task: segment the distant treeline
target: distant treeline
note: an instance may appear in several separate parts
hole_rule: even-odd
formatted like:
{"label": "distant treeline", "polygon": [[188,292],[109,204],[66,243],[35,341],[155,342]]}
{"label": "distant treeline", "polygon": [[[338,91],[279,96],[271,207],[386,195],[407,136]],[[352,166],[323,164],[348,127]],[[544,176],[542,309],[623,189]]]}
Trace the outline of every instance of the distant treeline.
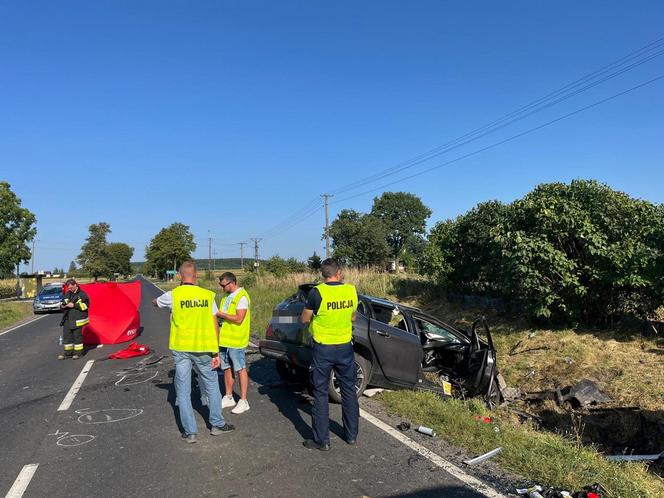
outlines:
{"label": "distant treeline", "polygon": [[[210,260],[212,269],[220,270],[220,269],[224,270],[237,269],[241,268],[241,258],[217,258]],[[194,259],[199,270],[208,270],[208,259]],[[141,272],[146,261],[141,262],[131,262],[131,267],[134,272]],[[245,258],[244,261],[245,267],[248,263],[253,264],[253,259]],[[265,262],[262,259],[261,262]]]}

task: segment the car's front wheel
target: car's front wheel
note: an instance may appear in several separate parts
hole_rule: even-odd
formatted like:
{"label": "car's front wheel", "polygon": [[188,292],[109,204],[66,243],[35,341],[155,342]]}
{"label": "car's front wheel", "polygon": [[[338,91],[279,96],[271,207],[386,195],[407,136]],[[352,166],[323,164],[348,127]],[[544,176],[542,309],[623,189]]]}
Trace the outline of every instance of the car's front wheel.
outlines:
{"label": "car's front wheel", "polygon": [[[368,385],[371,365],[369,361],[363,357],[355,353],[354,357],[356,370],[356,381],[355,385],[356,395],[359,398],[362,394]],[[329,400],[335,403],[341,403],[341,393],[339,384],[333,371],[331,375],[329,387]]]}

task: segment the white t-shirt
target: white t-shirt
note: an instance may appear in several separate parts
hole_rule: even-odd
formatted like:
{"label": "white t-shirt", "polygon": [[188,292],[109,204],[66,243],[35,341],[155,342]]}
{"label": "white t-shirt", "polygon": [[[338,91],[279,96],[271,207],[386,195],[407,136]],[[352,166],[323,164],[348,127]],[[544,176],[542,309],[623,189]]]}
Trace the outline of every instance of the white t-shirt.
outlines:
{"label": "white t-shirt", "polygon": [[[227,312],[230,305],[233,299],[238,293],[242,288],[240,287],[230,294],[223,300],[222,307],[222,312]],[[249,304],[246,296],[242,296],[240,299],[236,308],[236,310],[245,309],[249,309]]]}
{"label": "white t-shirt", "polygon": [[[172,295],[172,291],[167,291],[157,298],[157,304],[159,308],[167,308],[172,310],[172,301],[173,303]],[[218,307],[215,301],[213,299],[212,308],[212,315],[216,315],[217,311],[218,311]]]}

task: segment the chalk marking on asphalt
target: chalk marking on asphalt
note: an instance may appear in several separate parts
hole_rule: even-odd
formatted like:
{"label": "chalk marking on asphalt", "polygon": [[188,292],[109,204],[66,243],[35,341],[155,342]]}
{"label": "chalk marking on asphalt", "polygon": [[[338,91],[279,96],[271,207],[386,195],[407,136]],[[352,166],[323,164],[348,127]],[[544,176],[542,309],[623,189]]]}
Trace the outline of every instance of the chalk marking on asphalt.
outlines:
{"label": "chalk marking on asphalt", "polygon": [[60,405],[57,411],[64,411],[68,410],[72,403],[76,395],[80,389],[84,381],[92,367],[94,360],[89,360],[84,367],[72,385],[70,389]]}
{"label": "chalk marking on asphalt", "polygon": [[0,336],[1,336],[29,324],[34,322],[43,318],[48,315],[41,315],[29,321],[9,329],[2,332],[0,332]]}
{"label": "chalk marking on asphalt", "polygon": [[20,472],[14,483],[9,491],[5,496],[5,498],[21,498],[26,490],[37,469],[39,465],[38,463],[34,464],[29,464],[24,466]]}
{"label": "chalk marking on asphalt", "polygon": [[473,489],[489,498],[505,498],[505,496],[492,488],[478,479],[468,474],[458,467],[444,459],[439,455],[419,444],[360,408],[360,416],[378,428],[384,431],[410,448]]}

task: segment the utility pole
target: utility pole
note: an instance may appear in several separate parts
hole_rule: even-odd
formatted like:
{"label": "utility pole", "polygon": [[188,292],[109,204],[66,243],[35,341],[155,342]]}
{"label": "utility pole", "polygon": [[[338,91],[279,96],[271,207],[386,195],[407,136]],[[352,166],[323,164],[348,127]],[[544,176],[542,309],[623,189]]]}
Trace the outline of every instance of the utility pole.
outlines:
{"label": "utility pole", "polygon": [[[212,244],[212,239],[209,235],[208,239],[209,245],[208,250],[209,248],[208,257],[208,279],[211,279],[212,271],[211,261],[211,257],[212,249],[211,250]],[[210,232],[208,229],[208,234],[210,234]]]}
{"label": "utility pole", "polygon": [[262,239],[263,238],[251,238],[251,239],[254,243],[254,266],[255,270],[258,270],[259,266],[259,244]]}
{"label": "utility pole", "polygon": [[240,264],[241,269],[244,269],[244,263],[243,248],[245,244],[246,246],[246,242],[241,242],[237,244],[241,245],[240,246],[240,260],[241,266]]}
{"label": "utility pole", "polygon": [[216,253],[216,249],[213,249],[212,254],[213,257],[212,258],[213,271],[216,271],[216,258],[217,260]]}
{"label": "utility pole", "polygon": [[35,242],[36,242],[33,238],[32,245],[32,252],[31,257],[32,255],[31,262],[31,273],[34,274],[34,269],[35,251]]}
{"label": "utility pole", "polygon": [[330,248],[329,225],[329,208],[328,199],[334,196],[329,194],[323,194],[320,196],[324,198],[325,212],[325,236],[326,242],[325,255],[326,259],[330,257]]}

